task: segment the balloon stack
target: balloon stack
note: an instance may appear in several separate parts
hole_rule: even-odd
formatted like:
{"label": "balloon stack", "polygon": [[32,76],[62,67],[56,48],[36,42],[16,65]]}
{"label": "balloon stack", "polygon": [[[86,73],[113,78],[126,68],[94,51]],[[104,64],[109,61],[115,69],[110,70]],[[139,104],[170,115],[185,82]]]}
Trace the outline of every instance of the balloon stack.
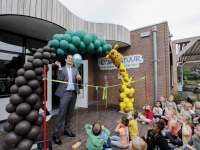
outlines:
{"label": "balloon stack", "polygon": [[[53,63],[56,58],[56,49],[48,45],[42,48],[39,48],[34,55],[29,57],[23,68],[19,69],[17,72],[18,77],[15,79],[15,83],[10,89],[12,95],[10,98],[10,103],[7,104],[6,109],[7,112],[10,113],[6,122],[3,127],[4,131],[8,132],[5,138],[5,142],[3,146],[4,150],[10,150],[16,148],[19,150],[30,150],[33,144],[37,142],[42,140],[43,134],[40,127],[44,121],[44,117],[41,115],[39,115],[39,110],[42,105],[39,99],[39,95],[41,95],[43,91],[42,87],[40,87],[40,83],[44,77],[42,75],[44,72],[43,66],[48,64]],[[46,66],[48,72],[48,65],[47,67]]]}
{"label": "balloon stack", "polygon": [[75,32],[74,32],[70,29],[66,31],[65,34],[56,34],[53,36],[53,40],[49,41],[48,44],[57,49],[57,55],[60,56],[66,56],[68,53],[73,54],[77,53],[82,54],[83,54],[87,51],[90,55],[91,54],[97,53],[99,55],[107,55],[112,48],[112,45],[106,43],[106,42],[104,39],[100,38],[94,33],[88,33],[84,30],[79,30]]}
{"label": "balloon stack", "polygon": [[122,63],[123,59],[123,55],[118,52],[117,53],[118,47],[118,45],[115,45],[114,49],[112,49],[106,57],[108,60],[110,57],[113,63],[118,69],[120,72],[120,76],[123,83],[123,84],[119,90],[120,94],[120,98],[119,96],[118,100],[120,103],[120,110],[123,112],[127,113],[132,110],[134,109],[133,106],[134,99],[133,97],[133,93],[136,91],[132,87],[130,83],[133,78],[134,77],[130,77],[130,80],[129,78],[126,69]]}

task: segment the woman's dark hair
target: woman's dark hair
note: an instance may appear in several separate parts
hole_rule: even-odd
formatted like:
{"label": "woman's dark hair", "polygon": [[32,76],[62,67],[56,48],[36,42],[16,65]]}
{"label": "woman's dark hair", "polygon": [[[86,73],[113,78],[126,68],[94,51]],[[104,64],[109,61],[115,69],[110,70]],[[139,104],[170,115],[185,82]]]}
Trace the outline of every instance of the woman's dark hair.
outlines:
{"label": "woman's dark hair", "polygon": [[159,101],[155,102],[157,103],[160,103],[160,108],[162,108],[162,103]]}
{"label": "woman's dark hair", "polygon": [[156,150],[157,147],[157,150],[161,150],[161,138],[159,133],[152,129],[150,129],[150,131],[149,129],[147,133],[147,137],[146,141],[148,146],[148,150]]}
{"label": "woman's dark hair", "polygon": [[162,131],[163,129],[166,124],[164,120],[160,119],[158,123],[157,121],[156,124],[158,128],[158,130],[159,128],[161,133],[161,129]]}
{"label": "woman's dark hair", "polygon": [[128,126],[129,122],[129,121],[126,116],[123,116],[121,117],[122,123],[123,124],[126,126]]}

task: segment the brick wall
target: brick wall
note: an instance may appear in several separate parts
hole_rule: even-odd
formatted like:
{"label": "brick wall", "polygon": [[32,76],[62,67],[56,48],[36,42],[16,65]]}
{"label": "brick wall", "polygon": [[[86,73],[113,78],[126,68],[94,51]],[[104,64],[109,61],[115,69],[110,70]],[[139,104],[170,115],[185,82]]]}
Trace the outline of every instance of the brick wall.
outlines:
{"label": "brick wall", "polygon": [[[125,56],[137,54],[141,54],[143,58],[144,62],[137,68],[127,69],[129,76],[135,76],[134,80],[144,77],[145,70],[147,74],[147,86],[148,100],[154,104],[154,66],[153,61],[154,57],[153,56],[154,52],[153,49],[153,41],[152,26],[150,26],[145,28],[139,29],[131,32],[131,43],[130,47],[123,48],[117,49],[121,54]],[[157,57],[159,61],[158,64],[158,99],[161,96],[170,96],[170,82],[169,47],[168,34],[169,34],[167,21],[166,23],[156,24],[158,30],[157,35]],[[86,54],[84,59],[88,59],[89,67],[88,74],[89,72],[89,84],[101,86],[113,85],[123,83],[117,77],[119,70],[107,70],[101,71],[98,65],[98,60],[99,56],[96,54],[90,55]],[[141,108],[144,104],[146,100],[145,91],[145,81],[141,80],[132,84],[132,86],[135,90],[134,99],[135,97],[134,106],[136,108]],[[119,94],[119,87],[114,87],[112,88],[108,88],[108,103],[119,104],[118,100]],[[89,88],[89,101],[97,99],[96,90],[93,88]],[[150,31],[150,37],[141,38],[140,33]],[[100,89],[98,99],[102,101],[102,89]]]}

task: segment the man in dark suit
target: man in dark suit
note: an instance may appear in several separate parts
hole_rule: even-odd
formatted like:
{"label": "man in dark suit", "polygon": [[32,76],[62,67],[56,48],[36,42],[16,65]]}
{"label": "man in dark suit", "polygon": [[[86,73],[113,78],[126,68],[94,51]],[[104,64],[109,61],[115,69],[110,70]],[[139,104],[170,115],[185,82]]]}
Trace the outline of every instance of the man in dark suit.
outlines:
{"label": "man in dark suit", "polygon": [[[72,84],[60,83],[56,91],[55,96],[56,94],[59,98],[60,96],[60,103],[58,115],[57,117],[53,135],[53,139],[55,143],[61,145],[62,143],[58,135],[59,135],[60,128],[62,124],[64,117],[65,117],[64,135],[67,135],[71,137],[75,137],[75,136],[69,129],[71,121],[73,115],[73,111],[75,106],[77,95],[77,93],[80,94],[80,92],[76,85]],[[70,53],[65,60],[66,61],[66,65],[63,67],[61,67],[61,64],[57,61],[54,63],[59,67],[58,76],[58,80],[65,81],[71,83],[77,83],[77,80],[81,80],[81,75],[80,77],[78,69],[72,66],[73,62],[72,61],[72,56]]]}

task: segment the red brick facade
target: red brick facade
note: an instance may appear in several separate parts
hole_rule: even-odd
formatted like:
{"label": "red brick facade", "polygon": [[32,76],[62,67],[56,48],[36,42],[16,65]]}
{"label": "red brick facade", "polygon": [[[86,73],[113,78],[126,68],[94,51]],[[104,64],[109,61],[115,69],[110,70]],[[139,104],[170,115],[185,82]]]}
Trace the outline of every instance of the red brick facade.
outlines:
{"label": "red brick facade", "polygon": [[[144,77],[145,70],[147,74],[147,91],[148,99],[153,105],[154,101],[154,66],[153,61],[154,57],[153,42],[152,26],[148,26],[150,27],[142,28],[137,30],[131,31],[131,43],[130,47],[122,48],[117,49],[121,54],[125,56],[137,54],[141,54],[144,62],[140,64],[139,68],[127,69],[129,76],[135,76],[134,80],[140,79],[140,78]],[[169,40],[168,36],[169,34],[168,23],[164,22],[156,25],[158,30],[157,35],[157,48],[158,68],[158,100],[162,96],[170,96],[170,69]],[[88,68],[89,80],[88,84],[103,86],[108,86],[112,85],[121,84],[122,82],[118,77],[119,70],[100,70],[100,67],[98,65],[98,60],[99,56],[95,54],[91,55],[85,53],[85,59],[88,60]],[[141,80],[132,84],[132,86],[135,90],[134,98],[135,98],[134,104],[134,108],[141,108],[144,104],[146,100],[145,91],[145,80]],[[108,88],[108,103],[119,104],[118,100],[119,94],[119,90],[120,86],[116,87]],[[88,91],[89,97],[89,101],[97,99],[96,90],[93,88],[89,87]],[[150,31],[150,36],[141,38],[141,33],[145,32]],[[102,89],[100,89],[99,92],[98,100],[102,100]]]}

